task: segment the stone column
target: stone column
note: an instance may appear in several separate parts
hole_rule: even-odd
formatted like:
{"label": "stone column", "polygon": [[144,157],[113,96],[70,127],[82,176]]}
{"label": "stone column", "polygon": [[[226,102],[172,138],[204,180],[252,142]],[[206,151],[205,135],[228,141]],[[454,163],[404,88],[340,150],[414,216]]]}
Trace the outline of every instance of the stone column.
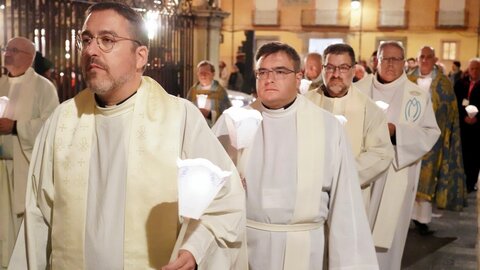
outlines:
{"label": "stone column", "polygon": [[[198,0],[194,0],[192,7],[192,13],[195,17],[194,41],[193,64],[195,68],[197,63],[203,60],[209,60],[214,64],[216,68],[215,78],[218,78],[218,71],[219,53],[221,38],[221,28],[223,19],[229,16],[230,14],[215,7],[214,1]],[[208,3],[213,2],[213,7]]]}

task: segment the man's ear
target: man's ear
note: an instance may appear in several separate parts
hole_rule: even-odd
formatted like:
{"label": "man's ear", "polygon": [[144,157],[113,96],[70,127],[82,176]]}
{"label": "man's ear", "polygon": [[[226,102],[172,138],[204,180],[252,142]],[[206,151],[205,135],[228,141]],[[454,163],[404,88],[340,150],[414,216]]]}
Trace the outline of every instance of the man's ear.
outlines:
{"label": "man's ear", "polygon": [[138,46],[136,49],[136,68],[139,69],[143,69],[146,65],[148,61],[148,55],[149,51],[147,47],[145,46]]}

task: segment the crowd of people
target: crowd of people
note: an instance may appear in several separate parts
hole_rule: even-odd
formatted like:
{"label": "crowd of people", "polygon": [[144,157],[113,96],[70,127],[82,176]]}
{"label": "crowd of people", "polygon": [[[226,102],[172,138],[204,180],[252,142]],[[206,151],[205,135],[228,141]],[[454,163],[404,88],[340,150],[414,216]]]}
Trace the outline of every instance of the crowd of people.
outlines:
{"label": "crowd of people", "polygon": [[[429,46],[419,48],[417,56],[407,60],[402,44],[395,41],[384,41],[372,55],[371,66],[356,62],[354,49],[347,44],[332,44],[321,53],[308,53],[302,61],[298,52],[286,43],[272,42],[261,45],[255,56],[256,100],[242,109],[244,114],[256,112],[261,118],[252,134],[238,133],[230,126],[225,112],[231,105],[226,89],[236,89],[242,82],[242,63],[238,62],[230,75],[224,62],[220,62],[216,81],[216,66],[206,59],[196,66],[197,83],[191,87],[185,99],[168,94],[160,84],[143,74],[149,57],[148,38],[142,17],[132,8],[117,2],[101,2],[89,7],[78,41],[83,75],[87,88],[60,105],[55,86],[32,68],[36,53],[32,41],[22,37],[11,38],[3,51],[8,75],[0,77],[0,94],[5,105],[0,120],[0,258],[1,268],[15,269],[250,269],[254,270],[361,269],[400,270],[409,224],[413,223],[422,236],[434,233],[428,226],[435,208],[461,211],[466,204],[466,193],[475,190],[479,171],[479,123],[475,111],[480,105],[480,59],[471,59],[466,72],[461,73],[459,61],[448,75],[438,64],[435,50]],[[230,172],[198,219],[180,215],[179,174],[178,159],[206,159],[220,170]],[[240,136],[246,142],[241,147],[231,140]]]}

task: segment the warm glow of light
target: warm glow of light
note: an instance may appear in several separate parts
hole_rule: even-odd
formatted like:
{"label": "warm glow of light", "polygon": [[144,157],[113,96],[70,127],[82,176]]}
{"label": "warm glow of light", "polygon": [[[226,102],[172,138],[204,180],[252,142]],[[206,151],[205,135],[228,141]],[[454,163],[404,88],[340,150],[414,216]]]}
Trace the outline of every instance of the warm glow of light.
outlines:
{"label": "warm glow of light", "polygon": [[3,3],[1,6],[0,4],[0,9],[4,10],[5,9],[5,5]]}
{"label": "warm glow of light", "polygon": [[158,25],[158,20],[159,12],[157,11],[151,11],[151,10],[146,13],[146,26],[148,34],[148,38],[151,39],[153,39],[157,31]]}
{"label": "warm glow of light", "polygon": [[356,10],[360,8],[361,6],[360,0],[352,0],[351,4],[351,8],[354,10]]}

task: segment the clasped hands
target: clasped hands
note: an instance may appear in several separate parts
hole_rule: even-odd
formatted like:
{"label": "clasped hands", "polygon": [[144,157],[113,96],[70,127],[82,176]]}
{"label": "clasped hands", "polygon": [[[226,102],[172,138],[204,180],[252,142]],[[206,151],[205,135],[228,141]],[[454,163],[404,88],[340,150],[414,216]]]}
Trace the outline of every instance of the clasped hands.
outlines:
{"label": "clasped hands", "polygon": [[194,257],[193,256],[189,251],[185,250],[180,250],[177,259],[162,267],[161,270],[194,270],[196,266],[196,262]]}
{"label": "clasped hands", "polygon": [[2,135],[11,134],[13,128],[14,122],[15,121],[7,118],[0,118],[0,134]]}

